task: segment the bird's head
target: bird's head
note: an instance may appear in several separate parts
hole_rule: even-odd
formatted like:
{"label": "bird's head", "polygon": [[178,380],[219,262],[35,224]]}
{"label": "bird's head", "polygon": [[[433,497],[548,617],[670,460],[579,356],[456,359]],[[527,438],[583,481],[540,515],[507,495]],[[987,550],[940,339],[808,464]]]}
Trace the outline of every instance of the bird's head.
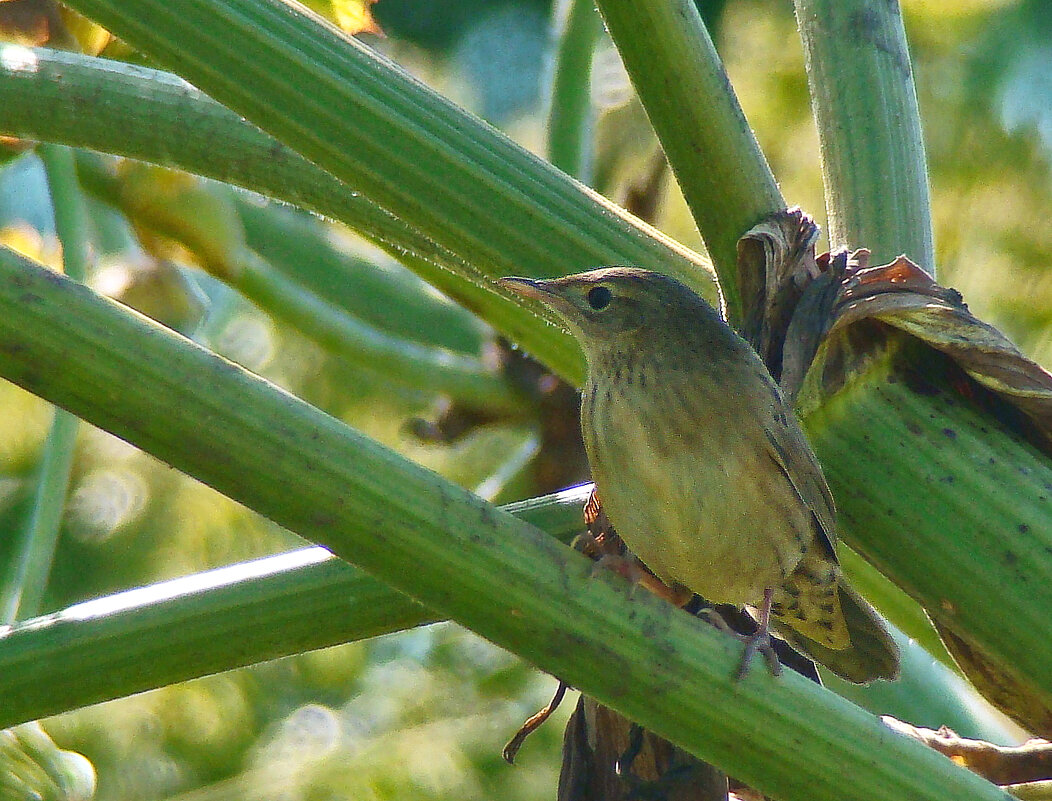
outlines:
{"label": "bird's head", "polygon": [[654,332],[675,329],[682,325],[697,325],[701,319],[718,317],[712,307],[682,283],[661,274],[634,267],[610,267],[553,279],[502,278],[500,284],[518,295],[540,301],[564,321],[589,356],[612,346],[624,346],[627,341],[646,338]]}

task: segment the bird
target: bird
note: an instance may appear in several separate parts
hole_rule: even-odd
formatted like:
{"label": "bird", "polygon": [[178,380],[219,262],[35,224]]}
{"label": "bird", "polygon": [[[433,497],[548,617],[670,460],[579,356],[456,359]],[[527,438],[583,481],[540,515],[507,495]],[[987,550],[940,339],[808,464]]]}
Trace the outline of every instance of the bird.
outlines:
{"label": "bird", "polygon": [[588,365],[581,401],[581,431],[591,471],[605,513],[625,544],[669,589],[698,594],[711,603],[753,608],[759,629],[747,639],[738,677],[744,676],[756,651],[771,659],[770,629],[841,677],[858,684],[898,677],[900,654],[880,614],[846,582],[836,554],[836,509],[826,479],[792,409],[754,349],[726,324],[714,307],[680,281],[639,267],[608,267],[551,279],[503,278],[500,285],[519,296],[539,301],[559,319],[580,344]]}

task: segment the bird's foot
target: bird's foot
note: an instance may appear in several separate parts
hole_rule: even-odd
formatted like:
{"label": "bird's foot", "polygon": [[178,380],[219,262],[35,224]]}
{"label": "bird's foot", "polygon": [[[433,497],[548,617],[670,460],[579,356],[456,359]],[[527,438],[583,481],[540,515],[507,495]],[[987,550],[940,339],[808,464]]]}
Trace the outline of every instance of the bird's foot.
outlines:
{"label": "bird's foot", "polygon": [[719,630],[730,635],[745,645],[741,661],[735,676],[735,681],[741,681],[748,673],[753,658],[758,652],[763,655],[773,676],[781,676],[782,666],[774,647],[769,628],[771,603],[773,592],[768,589],[765,593],[764,602],[760,609],[760,618],[757,630],[751,634],[742,634],[731,628],[723,617],[715,609],[707,608],[698,613]]}
{"label": "bird's foot", "polygon": [[752,634],[742,637],[745,646],[741,662],[735,677],[737,681],[741,681],[747,675],[753,656],[758,652],[763,655],[773,676],[781,676],[782,666],[773,646],[769,630],[765,627]]}
{"label": "bird's foot", "polygon": [[647,569],[645,565],[636,557],[632,555],[603,554],[595,562],[592,572],[593,578],[602,570],[609,570],[619,574],[633,584],[633,593],[636,587],[641,587],[679,607],[686,605],[693,596],[693,592],[682,586],[677,584],[671,586],[663,582]]}

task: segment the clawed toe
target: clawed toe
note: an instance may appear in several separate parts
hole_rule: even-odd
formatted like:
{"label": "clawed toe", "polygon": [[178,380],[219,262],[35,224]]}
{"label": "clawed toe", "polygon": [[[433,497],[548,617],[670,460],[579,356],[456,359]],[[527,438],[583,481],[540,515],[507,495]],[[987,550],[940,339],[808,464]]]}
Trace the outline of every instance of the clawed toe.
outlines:
{"label": "clawed toe", "polygon": [[753,658],[758,653],[762,654],[773,676],[781,675],[782,665],[774,648],[769,629],[771,593],[768,589],[765,593],[764,603],[760,610],[760,618],[757,630],[751,635],[741,634],[733,629],[716,609],[708,608],[700,610],[699,615],[704,617],[710,624],[721,631],[729,634],[744,644],[744,650],[741,661],[735,675],[735,680],[740,681],[747,675]]}
{"label": "clawed toe", "polygon": [[773,676],[781,675],[782,665],[773,646],[769,632],[764,629],[747,636],[738,635],[745,643],[744,653],[736,675],[736,680],[740,681],[747,675],[753,656],[758,652],[762,654]]}

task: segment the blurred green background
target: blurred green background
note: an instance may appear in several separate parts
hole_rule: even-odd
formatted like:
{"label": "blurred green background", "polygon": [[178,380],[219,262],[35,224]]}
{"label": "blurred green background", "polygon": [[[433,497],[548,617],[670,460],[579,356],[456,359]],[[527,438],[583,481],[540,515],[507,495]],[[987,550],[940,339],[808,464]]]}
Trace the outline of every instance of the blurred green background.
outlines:
{"label": "blurred green background", "polygon": [[[501,762],[500,749],[525,717],[544,704],[555,682],[453,625],[441,625],[286,659],[65,714],[43,723],[58,746],[83,754],[95,768],[99,799],[185,798],[532,799],[553,798],[565,710],[526,744],[514,769]],[[260,198],[107,158],[89,162],[103,178],[88,193],[98,258],[89,283],[174,327],[415,459],[491,499],[507,502],[586,478],[578,462],[556,472],[537,455],[546,435],[532,419],[480,419],[448,442],[423,436],[444,413],[445,399],[348,360],[266,312],[211,274],[204,249],[157,226],[127,198],[148,195],[158,202],[198,190],[222,211],[210,236],[222,238],[229,223],[266,259],[294,264],[308,257],[328,261],[344,307],[395,339],[481,360],[493,359],[497,347],[488,328],[351,233]],[[940,282],[960,289],[974,312],[1004,331],[1041,364],[1052,366],[1052,6],[1041,0],[902,0],[927,142]],[[80,426],[67,509],[41,611],[53,611],[81,600],[300,546],[302,541],[105,433]],[[381,0],[371,9],[386,36],[360,35],[424,81],[543,155],[555,11],[544,0]],[[822,182],[799,41],[789,4],[779,0],[730,0],[701,4],[740,100],[788,200],[823,220]],[[658,148],[609,42],[599,44],[594,67],[594,186],[618,202],[654,175]],[[0,531],[23,529],[52,408],[9,384],[0,383]],[[0,173],[0,240],[46,263],[60,263],[44,170],[31,147],[13,142]],[[674,182],[665,179],[656,195],[653,222],[681,242],[702,249]],[[983,708],[959,712],[973,702],[964,690],[955,720],[910,718],[914,724],[1003,731]],[[337,22],[346,22],[356,3],[332,1],[311,5]],[[0,567],[9,564],[15,536],[0,537]],[[106,55],[134,57],[111,43]],[[6,0],[0,11],[12,12],[20,0]]]}

